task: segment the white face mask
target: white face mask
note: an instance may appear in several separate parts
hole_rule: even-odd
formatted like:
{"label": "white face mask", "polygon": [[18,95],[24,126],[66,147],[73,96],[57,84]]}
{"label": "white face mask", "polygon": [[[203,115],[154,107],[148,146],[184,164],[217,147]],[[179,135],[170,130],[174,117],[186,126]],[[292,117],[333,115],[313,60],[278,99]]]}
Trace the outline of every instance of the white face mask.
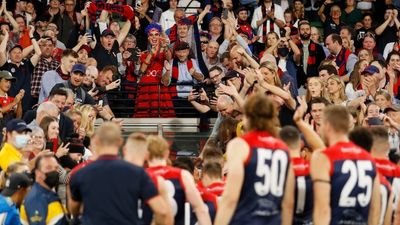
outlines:
{"label": "white face mask", "polygon": [[13,144],[15,148],[20,149],[24,148],[27,145],[30,138],[29,135],[23,134],[19,134],[15,136],[15,139]]}

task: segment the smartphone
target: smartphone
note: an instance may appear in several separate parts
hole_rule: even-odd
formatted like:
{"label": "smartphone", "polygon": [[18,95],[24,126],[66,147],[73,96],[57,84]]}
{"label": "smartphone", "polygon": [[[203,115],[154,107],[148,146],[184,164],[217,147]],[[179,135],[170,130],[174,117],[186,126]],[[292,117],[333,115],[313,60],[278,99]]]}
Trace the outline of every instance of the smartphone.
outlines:
{"label": "smartphone", "polygon": [[383,122],[377,117],[372,117],[368,119],[368,125],[373,126],[383,125]]}
{"label": "smartphone", "polygon": [[53,151],[53,145],[54,147],[53,142],[49,141],[51,142],[46,142],[45,150],[46,149],[47,149],[51,151]]}
{"label": "smartphone", "polygon": [[138,62],[137,61],[139,60],[138,53],[138,49],[136,48],[128,48],[127,51],[128,51],[132,54],[131,55],[128,59],[130,61]]}
{"label": "smartphone", "polygon": [[223,19],[228,19],[228,10],[229,9],[225,8],[223,10]]}
{"label": "smartphone", "polygon": [[86,32],[87,35],[88,33],[88,42],[92,42],[93,41],[92,30],[91,29],[87,29]]}
{"label": "smartphone", "polygon": [[98,104],[99,106],[103,106],[103,100],[99,100]]}

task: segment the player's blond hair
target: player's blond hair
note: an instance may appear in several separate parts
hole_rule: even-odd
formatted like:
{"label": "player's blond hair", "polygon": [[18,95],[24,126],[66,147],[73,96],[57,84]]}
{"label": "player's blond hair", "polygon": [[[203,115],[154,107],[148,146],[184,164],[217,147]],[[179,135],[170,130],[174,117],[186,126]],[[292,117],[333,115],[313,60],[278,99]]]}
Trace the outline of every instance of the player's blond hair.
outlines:
{"label": "player's blond hair", "polygon": [[163,159],[165,156],[168,151],[169,153],[169,145],[168,143],[163,137],[155,135],[149,135],[147,138],[148,148],[149,154],[149,158],[150,160],[155,159]]}

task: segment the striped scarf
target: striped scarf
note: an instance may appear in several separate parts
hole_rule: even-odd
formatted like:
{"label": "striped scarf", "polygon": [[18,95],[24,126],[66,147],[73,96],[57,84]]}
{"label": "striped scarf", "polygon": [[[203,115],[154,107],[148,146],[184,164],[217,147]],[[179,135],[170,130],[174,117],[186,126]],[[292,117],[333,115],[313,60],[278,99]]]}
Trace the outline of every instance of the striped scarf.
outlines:
{"label": "striped scarf", "polygon": [[[172,87],[171,85],[172,91],[171,96],[173,97],[177,96],[176,84],[177,84],[179,77],[179,71],[178,64],[178,60],[174,59],[172,65],[172,70],[171,81]],[[190,71],[193,67],[193,63],[191,59],[189,58],[186,62],[187,70]]]}
{"label": "striped scarf", "polygon": [[[268,21],[267,19],[263,27],[263,32],[262,34],[263,38],[265,44],[267,40],[267,25],[269,20],[269,32],[274,31],[274,21],[270,18],[268,16]],[[267,14],[265,4],[262,4],[261,9],[263,18],[267,17]],[[273,14],[275,9],[274,7],[274,3],[272,3],[271,6],[271,11]]]}

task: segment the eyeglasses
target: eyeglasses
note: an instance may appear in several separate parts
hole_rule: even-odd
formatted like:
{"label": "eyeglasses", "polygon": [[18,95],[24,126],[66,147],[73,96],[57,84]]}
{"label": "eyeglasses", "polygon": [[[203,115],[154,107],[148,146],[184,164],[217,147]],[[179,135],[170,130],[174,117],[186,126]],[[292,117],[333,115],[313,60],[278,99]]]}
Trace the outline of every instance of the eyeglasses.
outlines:
{"label": "eyeglasses", "polygon": [[208,44],[210,42],[208,41],[201,41],[201,44]]}
{"label": "eyeglasses", "polygon": [[44,139],[44,136],[38,136],[34,135],[30,137],[33,139]]}

